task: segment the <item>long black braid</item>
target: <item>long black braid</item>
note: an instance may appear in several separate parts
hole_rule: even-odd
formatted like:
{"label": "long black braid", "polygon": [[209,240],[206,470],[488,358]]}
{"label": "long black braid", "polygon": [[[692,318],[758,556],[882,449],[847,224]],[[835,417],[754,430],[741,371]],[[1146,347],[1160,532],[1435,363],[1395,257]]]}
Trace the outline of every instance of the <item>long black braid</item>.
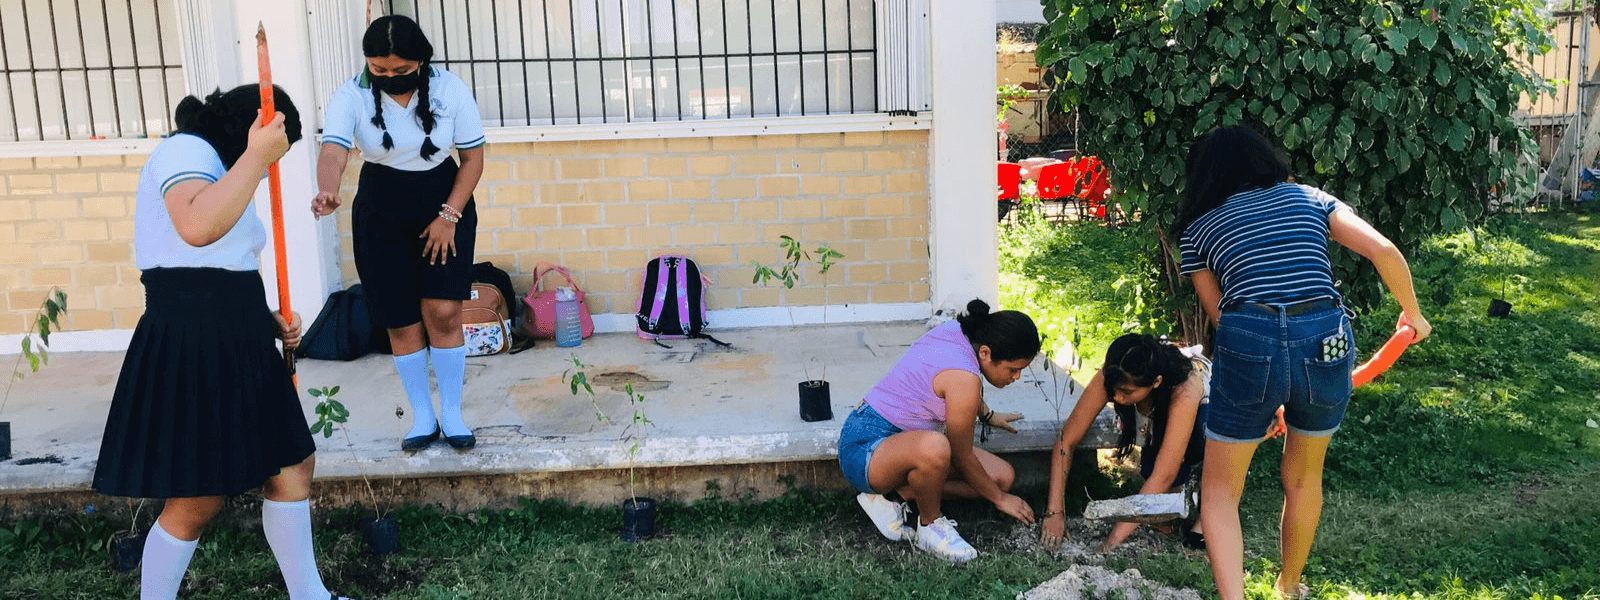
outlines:
{"label": "long black braid", "polygon": [[[425,133],[425,138],[420,150],[421,157],[428,160],[441,149],[431,141],[431,134],[436,122],[436,117],[432,110],[430,98],[430,84],[432,68],[429,62],[432,58],[433,48],[416,22],[402,15],[389,15],[373,21],[364,35],[363,46],[364,55],[368,57],[398,56],[403,59],[419,61],[418,74],[419,82],[417,91],[415,114]],[[394,144],[383,117],[382,91],[376,83],[371,81],[369,72],[369,83],[375,107],[371,123],[383,131],[382,144],[385,150],[393,150]]]}

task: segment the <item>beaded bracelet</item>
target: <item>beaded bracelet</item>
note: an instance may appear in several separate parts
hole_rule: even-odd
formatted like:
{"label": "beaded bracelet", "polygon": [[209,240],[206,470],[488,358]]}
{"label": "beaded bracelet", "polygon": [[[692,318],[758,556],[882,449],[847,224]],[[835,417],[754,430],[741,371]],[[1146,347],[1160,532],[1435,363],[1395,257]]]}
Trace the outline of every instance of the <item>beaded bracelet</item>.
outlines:
{"label": "beaded bracelet", "polygon": [[463,217],[463,214],[459,211],[447,204],[441,204],[441,212],[446,213],[458,220]]}
{"label": "beaded bracelet", "polygon": [[459,217],[448,214],[446,211],[441,210],[438,214],[438,217],[450,223],[454,224],[459,222]]}

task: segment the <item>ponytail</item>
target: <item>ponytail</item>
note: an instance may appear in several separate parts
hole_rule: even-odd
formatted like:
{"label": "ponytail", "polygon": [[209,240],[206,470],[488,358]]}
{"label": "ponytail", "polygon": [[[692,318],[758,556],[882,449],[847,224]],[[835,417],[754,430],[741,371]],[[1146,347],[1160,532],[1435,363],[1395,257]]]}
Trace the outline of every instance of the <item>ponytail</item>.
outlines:
{"label": "ponytail", "polygon": [[[226,168],[232,168],[247,148],[250,128],[259,117],[260,103],[259,86],[248,83],[224,92],[219,89],[201,99],[195,96],[187,96],[180,101],[174,112],[175,133],[195,135],[205,140],[215,149]],[[274,109],[284,114],[287,137],[291,145],[301,139],[301,124],[299,112],[290,98],[281,88],[274,86]]]}
{"label": "ponytail", "polygon": [[961,330],[975,349],[981,346],[989,347],[992,361],[997,362],[1022,359],[1032,360],[1039,352],[1042,345],[1036,325],[1027,315],[1018,311],[1008,310],[991,313],[989,305],[980,299],[975,299],[968,303],[965,313],[957,317]]}

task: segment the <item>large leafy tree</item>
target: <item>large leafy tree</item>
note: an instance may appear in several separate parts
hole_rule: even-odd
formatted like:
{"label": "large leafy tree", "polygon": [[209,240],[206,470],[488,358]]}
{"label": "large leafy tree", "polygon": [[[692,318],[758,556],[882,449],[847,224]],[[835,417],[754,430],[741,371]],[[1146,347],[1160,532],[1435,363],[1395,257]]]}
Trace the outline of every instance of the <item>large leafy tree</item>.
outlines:
{"label": "large leafy tree", "polygon": [[[1405,248],[1432,232],[1468,226],[1484,218],[1489,197],[1531,184],[1527,160],[1534,144],[1512,117],[1521,96],[1541,92],[1546,84],[1525,68],[1524,56],[1549,50],[1540,4],[1529,0],[1125,0],[1044,0],[1048,24],[1040,43],[1039,60],[1057,74],[1056,91],[1081,116],[1080,146],[1110,164],[1122,208],[1144,214],[1143,223],[1162,238],[1181,201],[1184,157],[1190,142],[1210,127],[1247,122],[1262,128],[1287,148],[1298,180],[1338,195]],[[1347,293],[1359,303],[1376,297],[1379,282],[1368,266],[1346,253],[1336,254],[1336,269]]]}

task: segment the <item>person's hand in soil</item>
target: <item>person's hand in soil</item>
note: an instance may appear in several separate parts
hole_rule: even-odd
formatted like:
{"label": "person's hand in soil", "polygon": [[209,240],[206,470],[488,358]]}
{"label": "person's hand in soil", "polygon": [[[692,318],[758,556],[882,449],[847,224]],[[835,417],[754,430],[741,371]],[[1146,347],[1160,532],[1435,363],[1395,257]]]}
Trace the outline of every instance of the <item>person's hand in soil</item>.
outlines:
{"label": "person's hand in soil", "polygon": [[1047,549],[1054,550],[1069,536],[1065,529],[1065,514],[1057,512],[1045,517],[1042,522],[1040,544]]}
{"label": "person's hand in soil", "polygon": [[1018,432],[1013,423],[1024,418],[1021,413],[1009,412],[995,412],[991,414],[987,424],[992,427],[1006,431],[1013,434],[1017,434]]}
{"label": "person's hand in soil", "polygon": [[1006,494],[995,503],[996,508],[1003,513],[1026,525],[1033,525],[1035,520],[1032,508],[1023,500],[1014,494]]}

